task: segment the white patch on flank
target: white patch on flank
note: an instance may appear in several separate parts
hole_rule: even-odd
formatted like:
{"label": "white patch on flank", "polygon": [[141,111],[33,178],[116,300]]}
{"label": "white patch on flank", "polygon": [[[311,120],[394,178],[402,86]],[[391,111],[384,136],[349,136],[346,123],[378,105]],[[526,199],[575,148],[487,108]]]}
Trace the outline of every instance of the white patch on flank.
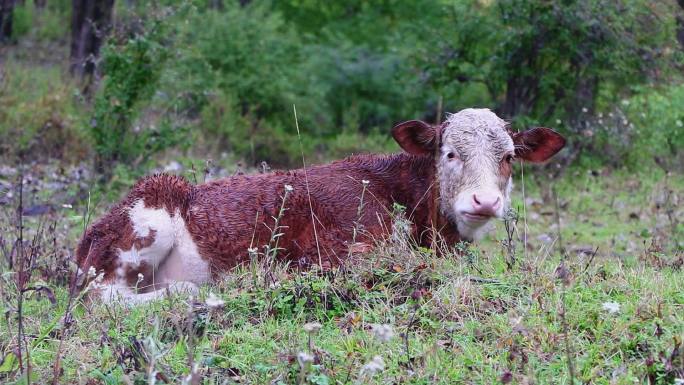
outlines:
{"label": "white patch on flank", "polygon": [[[119,250],[119,261],[116,271],[116,278],[114,282],[103,286],[102,298],[106,301],[122,300],[129,303],[135,304],[163,297],[167,288],[172,291],[196,293],[199,285],[210,281],[211,275],[208,263],[201,258],[196,244],[192,238],[178,209],[172,217],[166,209],[146,208],[142,199],[135,202],[129,212],[130,218],[136,237],[140,238],[149,237],[154,229],[154,240],[150,246],[138,249],[134,246],[129,250]],[[153,269],[150,283],[156,290],[146,293],[136,293],[137,287],[129,287],[125,279],[126,269],[139,267],[143,261]]]}
{"label": "white patch on flank", "polygon": [[164,208],[158,209],[150,208],[146,208],[142,199],[139,199],[129,211],[130,218],[136,237],[140,238],[149,237],[153,230],[155,231],[153,243],[150,246],[137,250],[134,245],[130,250],[120,252],[119,258],[122,264],[130,264],[135,267],[144,262],[156,267],[165,259],[174,245],[175,237],[174,220]]}
{"label": "white patch on flank", "polygon": [[210,281],[211,277],[209,266],[207,262],[200,256],[197,246],[191,236],[179,211],[177,210],[173,218],[175,238],[176,241],[173,249],[162,265],[159,268],[157,274],[159,279],[163,281],[190,281],[199,284],[205,283]]}

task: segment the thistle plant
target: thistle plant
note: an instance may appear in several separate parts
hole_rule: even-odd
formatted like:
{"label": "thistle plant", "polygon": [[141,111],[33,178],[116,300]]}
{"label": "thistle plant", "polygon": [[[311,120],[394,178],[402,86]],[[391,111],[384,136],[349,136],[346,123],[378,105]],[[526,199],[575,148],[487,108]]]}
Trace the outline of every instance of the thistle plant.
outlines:
{"label": "thistle plant", "polygon": [[[277,216],[273,217],[274,223],[273,228],[270,229],[271,232],[268,244],[264,245],[264,252],[267,276],[271,277],[272,270],[278,251],[283,249],[279,247],[279,240],[284,234],[284,230],[288,227],[280,225],[285,213],[288,209],[286,207],[287,198],[294,191],[292,185],[284,184],[284,192],[281,198],[281,204]],[[265,278],[265,286],[269,280]]]}
{"label": "thistle plant", "polygon": [[[357,237],[360,232],[363,231],[364,227],[361,221],[362,216],[365,205],[364,199],[366,191],[370,183],[369,181],[364,179],[362,182],[362,191],[360,196],[359,203],[357,210],[356,220],[354,222],[354,227],[352,233],[352,239],[351,246],[356,244]],[[352,247],[350,247],[348,255],[351,256],[352,252]]]}

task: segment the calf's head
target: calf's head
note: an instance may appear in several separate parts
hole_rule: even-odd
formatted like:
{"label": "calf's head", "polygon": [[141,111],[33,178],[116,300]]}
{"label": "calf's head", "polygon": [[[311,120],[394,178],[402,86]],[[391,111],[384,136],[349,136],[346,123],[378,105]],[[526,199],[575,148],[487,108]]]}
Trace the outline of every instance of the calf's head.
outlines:
{"label": "calf's head", "polygon": [[510,132],[507,123],[488,109],[466,109],[452,115],[439,127],[432,126],[424,122],[415,120],[398,124],[392,131],[393,137],[406,152],[416,155],[427,155],[436,157],[437,177],[439,181],[441,213],[457,226],[459,233],[466,239],[477,238],[485,224],[492,218],[501,218],[510,205],[510,192],[512,188],[512,165],[517,160],[532,162],[544,162],[564,147],[566,139],[551,129],[539,127],[516,133]]}

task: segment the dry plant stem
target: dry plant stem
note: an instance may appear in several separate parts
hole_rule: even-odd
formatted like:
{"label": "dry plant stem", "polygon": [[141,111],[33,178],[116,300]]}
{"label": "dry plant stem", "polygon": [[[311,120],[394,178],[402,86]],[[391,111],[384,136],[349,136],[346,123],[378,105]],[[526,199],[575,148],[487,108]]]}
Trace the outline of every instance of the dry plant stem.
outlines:
{"label": "dry plant stem", "polygon": [[307,193],[309,206],[311,215],[311,220],[313,228],[316,245],[317,249],[317,253],[319,262],[319,267],[323,268],[322,267],[322,261],[320,249],[319,241],[317,233],[317,228],[315,222],[315,218],[312,205],[311,196],[308,181],[308,177],[303,148],[297,116],[296,107],[293,103],[293,109],[295,122],[297,133],[298,141],[300,149],[305,180],[305,185],[307,189]]}
{"label": "dry plant stem", "polygon": [[[78,278],[78,269],[72,273],[70,282],[68,300],[63,321],[63,328],[61,333],[58,347],[56,353],[55,360],[53,366],[53,377],[52,384],[57,385],[59,382],[61,363],[61,356],[66,335],[71,324],[71,314],[76,292],[76,285]],[[83,216],[83,231],[80,237],[83,237],[90,221],[90,205],[91,201],[89,192],[87,202]],[[87,274],[87,272],[83,272],[83,274]]]}
{"label": "dry plant stem", "polygon": [[522,203],[523,201],[523,226],[524,224],[523,233],[523,256],[525,261],[527,261],[527,249],[528,241],[527,232],[528,228],[527,226],[526,203],[525,183],[524,172],[524,163],[521,159],[520,163],[521,175]]}
{"label": "dry plant stem", "polygon": [[415,318],[420,305],[416,303],[413,309],[413,312],[407,326],[407,329],[404,335],[404,342],[406,351],[407,361],[407,367],[412,370],[413,366],[411,360],[410,352],[409,347],[409,336],[410,330],[415,321]]}
{"label": "dry plant stem", "polygon": [[[565,350],[569,376],[571,385],[574,385],[574,377],[575,379],[573,353],[572,346],[569,337],[569,329],[566,317],[566,298],[567,286],[571,284],[567,277],[561,277],[562,290],[561,295],[561,310],[560,314],[562,327],[564,338]],[[552,191],[555,207],[555,218],[557,227],[558,245],[561,262],[560,266],[564,269],[564,265],[566,257],[562,243],[560,217],[560,210],[558,196],[554,185],[552,187]],[[563,274],[570,274],[567,272]]]}
{"label": "dry plant stem", "polygon": [[285,207],[287,199],[291,191],[286,186],[279,211],[276,217],[273,218],[275,222],[272,230],[271,228],[271,235],[268,243],[265,248],[266,266],[266,275],[264,278],[264,286],[266,290],[271,282],[275,283],[275,279],[273,277],[273,269],[279,248],[278,245],[280,237],[284,234],[280,231],[285,228],[279,224],[287,208]]}
{"label": "dry plant stem", "polygon": [[191,163],[191,168],[190,172],[192,176],[194,184],[196,185],[198,184],[197,179],[197,172],[194,163]]}
{"label": "dry plant stem", "polygon": [[558,251],[562,260],[566,259],[565,258],[565,252],[562,241],[561,225],[560,220],[560,211],[559,202],[555,186],[552,186],[552,192],[554,201],[555,209],[555,219],[557,227],[557,239]]}
{"label": "dry plant stem", "polygon": [[[436,256],[438,253],[438,244],[439,232],[437,228],[439,225],[437,219],[440,205],[439,188],[439,182],[437,176],[437,170],[435,167],[435,178],[433,194],[433,204],[435,209],[435,215],[432,219],[432,223],[431,227],[432,231],[432,249]],[[436,119],[436,126],[440,127],[443,108],[443,96],[439,95],[438,101]],[[435,158],[435,165],[437,165],[441,149],[441,138],[437,138],[437,144],[435,147],[434,160]]]}
{"label": "dry plant stem", "polygon": [[349,383],[351,378],[352,370],[353,367],[356,362],[356,357],[353,357],[350,362],[347,368],[347,374],[346,378],[344,382],[345,384]]}
{"label": "dry plant stem", "polygon": [[514,212],[513,209],[509,209],[505,214],[504,219],[504,224],[507,237],[503,242],[506,253],[506,261],[507,270],[510,271],[514,268],[517,259],[515,254],[514,233],[516,232],[518,219],[518,213]]}
{"label": "dry plant stem", "polygon": [[596,256],[599,249],[598,245],[596,248],[589,258],[584,267],[582,273],[585,274],[593,262]]}
{"label": "dry plant stem", "polygon": [[565,284],[561,295],[562,309],[560,313],[561,320],[564,337],[565,346],[568,371],[569,376],[571,385],[574,385],[575,374],[574,367],[573,353],[572,346],[569,339],[569,329],[566,318],[566,303],[565,299],[566,295],[566,289]]}
{"label": "dry plant stem", "polygon": [[[357,208],[357,217],[355,223],[354,221],[354,226],[352,234],[352,240],[351,245],[352,246],[355,245],[358,233],[362,230],[361,218],[362,218],[364,206],[365,205],[364,201],[364,197],[367,189],[368,181],[362,181],[362,190],[359,204]],[[350,246],[348,253],[348,260],[352,255],[352,250]]]}
{"label": "dry plant stem", "polygon": [[26,269],[26,258],[24,246],[23,231],[23,167],[19,167],[20,171],[18,177],[18,205],[16,215],[17,215],[18,237],[18,270],[16,274],[16,281],[18,293],[17,304],[18,328],[18,358],[20,371],[24,373],[24,363],[22,355],[22,343],[26,348],[26,374],[27,382],[30,382],[31,373],[30,356],[29,350],[25,340],[24,326],[23,321],[23,301],[25,290],[26,281],[28,280]]}
{"label": "dry plant stem", "polygon": [[[194,335],[193,324],[194,312],[191,306],[187,316],[187,321],[186,330],[188,330],[187,341],[187,354],[188,364],[190,371],[190,384],[195,385],[200,385],[201,377],[194,369],[195,362],[194,358],[196,350],[196,336]],[[179,332],[183,332],[179,330]]]}

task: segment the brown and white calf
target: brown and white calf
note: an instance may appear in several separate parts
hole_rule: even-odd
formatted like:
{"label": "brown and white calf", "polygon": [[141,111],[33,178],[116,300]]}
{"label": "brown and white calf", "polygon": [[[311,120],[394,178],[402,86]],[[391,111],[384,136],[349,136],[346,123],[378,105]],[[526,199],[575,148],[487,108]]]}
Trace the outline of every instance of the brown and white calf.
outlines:
{"label": "brown and white calf", "polygon": [[[392,134],[405,153],[386,155],[361,155],[307,169],[256,175],[244,175],[193,185],[181,177],[161,174],[141,179],[125,199],[87,230],[77,249],[77,261],[81,271],[100,275],[99,293],[104,300],[120,299],[133,303],[155,298],[164,292],[163,288],[196,290],[197,286],[250,259],[249,250],[262,249],[269,241],[287,188],[286,209],[280,220],[279,256],[299,264],[322,264],[324,268],[336,265],[350,254],[351,240],[368,246],[378,237],[386,236],[391,227],[391,213],[394,202],[403,205],[413,224],[413,235],[420,244],[429,245],[434,227],[448,243],[476,239],[491,219],[502,217],[510,202],[512,164],[516,159],[539,163],[550,158],[566,144],[563,137],[548,128],[534,128],[518,133],[510,132],[506,122],[487,109],[467,109],[451,115],[438,127],[419,121],[408,121],[393,127]],[[361,193],[365,187],[363,213],[358,215]],[[354,228],[364,230],[353,236]]]}

